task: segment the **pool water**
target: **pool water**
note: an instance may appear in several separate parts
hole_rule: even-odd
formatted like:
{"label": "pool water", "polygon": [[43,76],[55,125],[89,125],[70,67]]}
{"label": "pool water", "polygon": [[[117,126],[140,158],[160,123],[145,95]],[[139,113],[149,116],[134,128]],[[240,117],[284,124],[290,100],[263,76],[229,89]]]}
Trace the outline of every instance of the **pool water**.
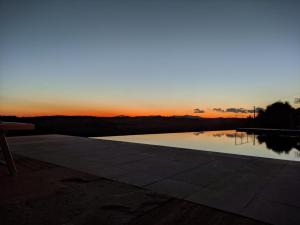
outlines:
{"label": "pool water", "polygon": [[118,141],[137,143],[175,147],[207,151],[226,153],[233,154],[271,158],[296,161],[300,161],[300,137],[292,136],[276,136],[247,134],[246,132],[237,132],[234,130],[224,130],[222,131],[211,131],[195,132],[173,133],[156,134],[136,135],[119,136],[99,137],[94,137],[97,139],[111,140]]}

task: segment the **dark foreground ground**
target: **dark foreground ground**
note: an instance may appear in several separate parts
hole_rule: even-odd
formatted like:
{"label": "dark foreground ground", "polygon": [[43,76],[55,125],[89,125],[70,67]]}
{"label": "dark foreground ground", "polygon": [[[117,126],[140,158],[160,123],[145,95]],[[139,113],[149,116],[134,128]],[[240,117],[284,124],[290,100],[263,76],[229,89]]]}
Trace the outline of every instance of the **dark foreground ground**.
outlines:
{"label": "dark foreground ground", "polygon": [[18,176],[14,177],[9,176],[4,166],[0,165],[0,225],[55,225],[59,224],[64,225],[79,225],[83,224],[88,225],[98,224],[109,225],[125,224],[132,225],[161,225],[166,224],[179,225],[191,225],[195,224],[214,225],[260,225],[264,223],[233,214],[228,213],[186,201],[161,195],[145,189],[106,179],[47,163],[18,156],[16,156],[16,163],[19,171]]}

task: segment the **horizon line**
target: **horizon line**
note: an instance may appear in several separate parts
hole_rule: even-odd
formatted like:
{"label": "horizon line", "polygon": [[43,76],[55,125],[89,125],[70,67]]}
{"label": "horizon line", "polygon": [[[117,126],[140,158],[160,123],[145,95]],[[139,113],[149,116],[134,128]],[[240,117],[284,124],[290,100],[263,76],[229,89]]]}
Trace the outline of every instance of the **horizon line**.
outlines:
{"label": "horizon line", "polygon": [[65,115],[61,114],[49,115],[33,115],[29,116],[9,115],[1,115],[0,113],[0,117],[7,117],[24,118],[28,118],[47,117],[84,117],[103,118],[130,118],[149,117],[155,117],[174,118],[178,117],[187,118],[207,119],[241,119],[254,118],[250,116],[240,117],[205,117],[190,115],[173,115],[169,116],[163,115],[154,115],[134,116],[125,115],[107,116],[102,116],[82,115]]}

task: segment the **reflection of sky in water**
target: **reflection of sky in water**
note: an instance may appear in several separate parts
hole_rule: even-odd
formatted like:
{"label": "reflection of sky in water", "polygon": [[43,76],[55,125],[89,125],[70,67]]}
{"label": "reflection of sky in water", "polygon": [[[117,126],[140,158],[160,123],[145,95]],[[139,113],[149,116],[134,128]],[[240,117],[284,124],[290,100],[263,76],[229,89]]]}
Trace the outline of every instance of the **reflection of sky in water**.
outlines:
{"label": "reflection of sky in water", "polygon": [[120,136],[102,137],[98,137],[98,139],[103,139],[138,143],[158,145],[193,149],[227,153],[263,157],[270,158],[291,160],[296,161],[300,161],[300,137],[295,137],[279,136],[275,137],[265,136],[260,136],[244,133],[246,132],[237,132],[233,130],[228,130],[226,131],[215,131],[193,132],[158,134],[136,135]]}

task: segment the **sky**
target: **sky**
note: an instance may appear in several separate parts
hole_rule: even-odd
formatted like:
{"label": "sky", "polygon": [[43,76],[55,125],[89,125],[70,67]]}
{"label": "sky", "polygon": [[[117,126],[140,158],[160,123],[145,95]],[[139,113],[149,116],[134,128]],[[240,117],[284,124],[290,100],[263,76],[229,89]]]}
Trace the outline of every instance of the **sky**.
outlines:
{"label": "sky", "polygon": [[150,1],[102,0],[0,0],[0,115],[34,116],[39,115],[81,115],[108,116],[127,115],[132,116],[155,115],[192,115],[206,117],[243,117],[248,115],[253,106],[264,107],[276,101],[289,101],[294,107],[294,97],[300,97],[300,1],[278,0],[154,0]]}

